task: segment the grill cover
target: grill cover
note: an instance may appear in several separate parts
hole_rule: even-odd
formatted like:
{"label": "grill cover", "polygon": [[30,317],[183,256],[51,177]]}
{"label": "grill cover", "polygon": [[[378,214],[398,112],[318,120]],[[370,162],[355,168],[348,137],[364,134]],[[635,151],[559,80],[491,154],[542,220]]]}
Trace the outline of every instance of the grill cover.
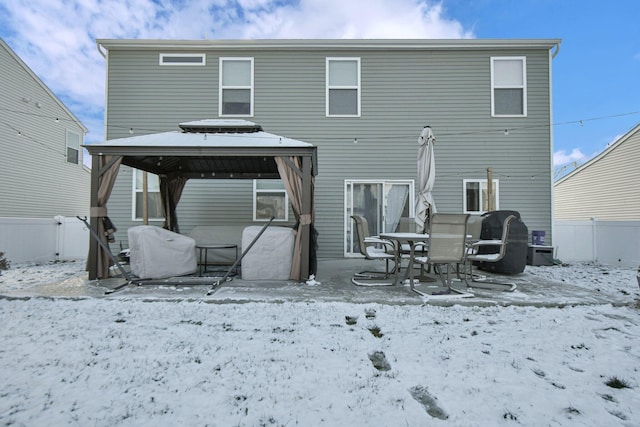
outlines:
{"label": "grill cover", "polygon": [[[521,219],[518,211],[501,210],[499,211],[494,211],[483,214],[483,218],[481,234],[481,240],[501,239],[503,231],[503,225],[504,221],[508,216],[513,215],[517,218],[511,222],[509,233],[507,237],[507,244],[504,257],[499,262],[475,262],[474,264],[479,268],[486,271],[498,273],[513,274],[523,273],[526,265],[528,242],[528,229]],[[480,248],[479,253],[484,254],[494,253],[498,252],[498,248],[487,246]]]}

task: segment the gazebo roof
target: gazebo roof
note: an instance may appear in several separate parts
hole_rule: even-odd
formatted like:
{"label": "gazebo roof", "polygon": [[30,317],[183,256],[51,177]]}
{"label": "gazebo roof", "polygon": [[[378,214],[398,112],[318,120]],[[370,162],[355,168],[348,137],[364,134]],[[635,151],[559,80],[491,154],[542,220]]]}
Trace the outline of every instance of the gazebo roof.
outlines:
{"label": "gazebo roof", "polygon": [[226,178],[250,179],[261,178],[280,178],[273,158],[279,156],[312,156],[313,174],[317,174],[316,147],[308,143],[264,132],[261,126],[245,120],[217,120],[213,119],[180,123],[181,131],[174,131],[116,139],[93,144],[84,145],[91,155],[114,155],[123,157],[123,164],[159,175],[176,176],[205,179]]}

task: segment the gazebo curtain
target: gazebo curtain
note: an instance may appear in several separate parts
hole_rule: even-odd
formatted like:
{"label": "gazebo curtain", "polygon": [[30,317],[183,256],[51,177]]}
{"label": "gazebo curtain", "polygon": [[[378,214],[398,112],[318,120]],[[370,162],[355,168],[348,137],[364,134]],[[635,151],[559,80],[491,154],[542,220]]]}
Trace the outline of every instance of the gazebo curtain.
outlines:
{"label": "gazebo curtain", "polygon": [[176,208],[180,199],[188,178],[182,177],[174,177],[170,179],[165,176],[160,176],[160,193],[164,214],[165,220],[162,227],[174,232],[179,233],[179,227],[176,212]]}
{"label": "gazebo curtain", "polygon": [[[300,264],[302,253],[302,239],[303,233],[313,230],[313,217],[312,213],[302,215],[303,180],[302,173],[301,161],[299,157],[289,157],[288,159],[281,157],[275,157],[275,161],[277,165],[279,173],[289,197],[298,225],[295,242],[292,266],[290,274],[290,280],[301,280]],[[315,232],[311,231],[310,250],[310,273],[316,273],[315,256]],[[310,198],[313,202],[313,193]],[[310,211],[313,212],[313,204]]]}
{"label": "gazebo curtain", "polygon": [[[122,159],[122,156],[100,156],[99,161],[99,171],[100,169],[97,199],[97,206],[92,206],[90,214],[92,218],[97,218],[97,233],[104,244],[108,247],[110,235],[115,231],[108,217],[106,205],[112,191]],[[102,247],[102,245],[97,245],[97,278],[109,278],[109,269],[112,264],[110,256]]]}

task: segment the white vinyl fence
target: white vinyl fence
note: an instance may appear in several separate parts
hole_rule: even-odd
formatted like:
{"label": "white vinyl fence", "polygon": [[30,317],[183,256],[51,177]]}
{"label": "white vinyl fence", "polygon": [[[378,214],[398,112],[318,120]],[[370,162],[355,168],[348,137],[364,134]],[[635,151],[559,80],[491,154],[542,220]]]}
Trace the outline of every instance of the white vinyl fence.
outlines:
{"label": "white vinyl fence", "polygon": [[609,221],[594,219],[585,221],[575,221],[563,220],[554,222],[553,243],[556,258],[564,262],[597,262],[610,265],[616,265],[630,267],[638,267],[640,263],[640,221]]}
{"label": "white vinyl fence", "polygon": [[5,253],[4,258],[11,264],[29,262],[46,262],[56,260],[86,259],[88,251],[90,235],[84,224],[75,217],[67,217],[57,216],[52,218],[0,218],[0,251]]}

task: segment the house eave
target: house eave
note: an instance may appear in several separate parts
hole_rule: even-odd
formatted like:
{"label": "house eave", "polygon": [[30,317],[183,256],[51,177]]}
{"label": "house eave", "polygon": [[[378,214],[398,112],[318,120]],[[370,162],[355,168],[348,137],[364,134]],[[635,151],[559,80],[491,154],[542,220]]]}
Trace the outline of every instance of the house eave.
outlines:
{"label": "house eave", "polygon": [[222,50],[279,49],[298,50],[302,49],[309,50],[349,50],[353,49],[362,50],[427,50],[508,49],[550,49],[561,44],[561,39],[270,39],[248,40],[173,40],[151,39],[96,39],[97,44],[108,50],[207,50],[211,49]]}

